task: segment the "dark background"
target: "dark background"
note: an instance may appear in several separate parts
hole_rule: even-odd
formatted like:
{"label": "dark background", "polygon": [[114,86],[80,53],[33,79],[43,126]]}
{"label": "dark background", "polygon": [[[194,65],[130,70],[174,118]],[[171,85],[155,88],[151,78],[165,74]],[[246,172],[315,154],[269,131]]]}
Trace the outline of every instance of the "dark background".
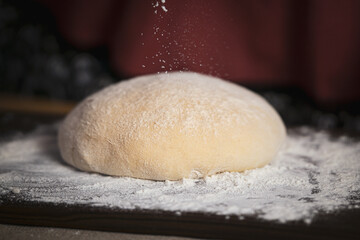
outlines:
{"label": "dark background", "polygon": [[[0,94],[41,98],[51,100],[79,101],[90,94],[112,83],[125,79],[127,76],[113,70],[109,61],[108,50],[102,46],[84,50],[75,47],[65,40],[58,31],[55,19],[49,10],[38,1],[0,0]],[[333,103],[329,104],[317,101],[302,90],[296,87],[282,86],[264,86],[244,84],[248,87],[264,96],[278,111],[284,120],[287,126],[311,125],[323,129],[338,129],[350,132],[360,132],[360,106],[359,101],[355,101],[343,103]],[[7,111],[3,111],[1,123],[10,123],[12,118],[8,116],[14,113]]]}

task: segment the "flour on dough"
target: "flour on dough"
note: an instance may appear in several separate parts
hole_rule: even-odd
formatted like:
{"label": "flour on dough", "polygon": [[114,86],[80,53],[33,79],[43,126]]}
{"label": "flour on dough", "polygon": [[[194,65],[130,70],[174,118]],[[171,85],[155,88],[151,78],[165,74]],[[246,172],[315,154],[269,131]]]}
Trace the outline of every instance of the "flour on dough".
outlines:
{"label": "flour on dough", "polygon": [[88,97],[75,108],[65,119],[59,130],[58,140],[61,154],[66,162],[81,170],[119,176],[126,176],[145,179],[162,180],[177,180],[183,178],[198,178],[226,171],[242,171],[263,166],[273,159],[286,136],[284,124],[274,109],[261,96],[242,87],[214,77],[190,72],[173,72],[141,76],[112,85]]}

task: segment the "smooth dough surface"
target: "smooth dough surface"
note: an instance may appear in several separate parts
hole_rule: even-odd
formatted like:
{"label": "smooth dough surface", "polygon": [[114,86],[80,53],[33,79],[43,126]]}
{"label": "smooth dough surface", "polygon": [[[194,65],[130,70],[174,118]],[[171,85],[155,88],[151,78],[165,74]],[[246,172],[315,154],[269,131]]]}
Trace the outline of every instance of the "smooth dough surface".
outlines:
{"label": "smooth dough surface", "polygon": [[75,108],[66,118],[60,127],[58,138],[61,155],[66,162],[81,170],[106,174],[156,180],[177,180],[183,178],[199,178],[225,171],[242,171],[263,166],[273,159],[285,138],[286,133],[284,125],[278,114],[263,98],[247,89],[220,79],[196,73],[186,72],[176,72],[142,76],[112,85],[88,97]]}

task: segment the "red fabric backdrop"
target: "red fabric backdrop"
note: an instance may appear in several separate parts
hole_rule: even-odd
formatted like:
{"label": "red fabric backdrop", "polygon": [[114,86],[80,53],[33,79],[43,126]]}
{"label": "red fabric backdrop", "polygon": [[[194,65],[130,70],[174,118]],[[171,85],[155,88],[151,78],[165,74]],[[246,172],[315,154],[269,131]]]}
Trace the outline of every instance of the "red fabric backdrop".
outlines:
{"label": "red fabric backdrop", "polygon": [[210,74],[241,83],[264,86],[296,86],[304,89],[318,100],[328,102],[347,102],[360,99],[360,0],[305,0],[299,1],[277,0],[169,0],[163,1],[133,0],[66,0],[60,1],[42,0],[55,15],[60,30],[68,41],[80,48],[86,49],[102,45],[108,46],[113,69],[122,75],[133,76],[161,71],[188,70]]}

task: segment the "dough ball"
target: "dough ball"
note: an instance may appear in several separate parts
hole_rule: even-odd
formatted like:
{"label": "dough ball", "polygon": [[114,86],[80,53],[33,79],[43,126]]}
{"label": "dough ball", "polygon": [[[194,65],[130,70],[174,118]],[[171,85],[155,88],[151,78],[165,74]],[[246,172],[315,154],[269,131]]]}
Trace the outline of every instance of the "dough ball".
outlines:
{"label": "dough ball", "polygon": [[65,161],[77,168],[86,171],[118,176],[126,176],[145,179],[160,180],[177,180],[183,178],[199,178],[226,171],[242,171],[263,166],[273,159],[286,135],[284,124],[274,109],[260,96],[244,88],[217,78],[190,72],[175,72],[142,76],[112,85],[88,97],[75,108],[66,118],[60,128],[58,137],[61,154]]}

